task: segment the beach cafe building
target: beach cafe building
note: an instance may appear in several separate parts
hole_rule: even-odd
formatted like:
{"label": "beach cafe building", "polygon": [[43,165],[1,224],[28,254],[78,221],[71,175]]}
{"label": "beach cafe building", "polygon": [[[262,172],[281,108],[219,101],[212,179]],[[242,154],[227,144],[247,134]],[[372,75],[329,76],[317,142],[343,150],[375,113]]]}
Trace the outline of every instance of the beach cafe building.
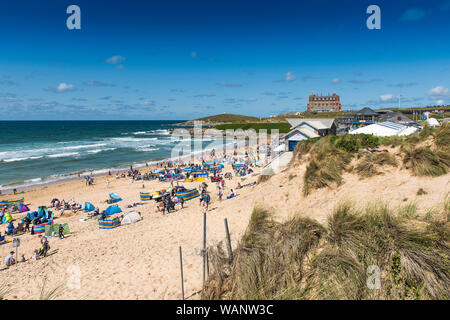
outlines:
{"label": "beach cafe building", "polygon": [[312,138],[320,137],[319,135],[312,131],[308,129],[304,128],[296,128],[290,132],[285,136],[285,140],[288,148],[288,151],[293,151],[298,142],[304,140]]}
{"label": "beach cafe building", "polygon": [[306,139],[315,138],[332,134],[336,134],[336,126],[335,119],[303,119],[294,118],[285,120],[291,125],[291,131],[284,136],[284,140],[286,144],[288,151],[293,151],[298,142]]}

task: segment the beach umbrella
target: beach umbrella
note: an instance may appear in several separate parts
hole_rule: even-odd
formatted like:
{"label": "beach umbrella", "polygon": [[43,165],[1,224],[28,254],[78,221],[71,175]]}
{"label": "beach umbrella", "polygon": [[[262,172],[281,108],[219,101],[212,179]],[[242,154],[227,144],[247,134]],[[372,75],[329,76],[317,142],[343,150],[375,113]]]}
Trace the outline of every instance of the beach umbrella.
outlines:
{"label": "beach umbrella", "polygon": [[105,214],[108,216],[118,213],[122,212],[122,210],[116,205],[112,205],[114,206],[110,206],[106,209]]}

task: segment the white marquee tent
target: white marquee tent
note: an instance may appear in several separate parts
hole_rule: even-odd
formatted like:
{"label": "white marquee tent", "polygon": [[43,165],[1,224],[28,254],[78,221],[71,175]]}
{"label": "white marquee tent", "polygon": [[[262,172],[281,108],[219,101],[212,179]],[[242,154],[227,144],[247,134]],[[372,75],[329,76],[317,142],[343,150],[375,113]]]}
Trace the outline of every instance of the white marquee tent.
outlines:
{"label": "white marquee tent", "polygon": [[411,134],[418,131],[419,129],[415,127],[403,125],[387,121],[385,122],[372,124],[364,127],[353,130],[348,134],[369,134],[382,137],[387,136],[403,136]]}

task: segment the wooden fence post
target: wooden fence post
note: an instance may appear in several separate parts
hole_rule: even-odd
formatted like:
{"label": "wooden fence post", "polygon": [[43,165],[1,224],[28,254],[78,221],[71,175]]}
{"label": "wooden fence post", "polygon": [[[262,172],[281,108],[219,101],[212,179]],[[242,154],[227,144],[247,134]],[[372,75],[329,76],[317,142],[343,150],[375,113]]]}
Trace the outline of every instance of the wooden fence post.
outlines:
{"label": "wooden fence post", "polygon": [[182,249],[180,245],[179,247],[179,252],[180,264],[181,282],[181,290],[182,300],[184,300],[184,282],[183,271],[182,254]]}
{"label": "wooden fence post", "polygon": [[203,217],[203,244],[202,255],[203,259],[202,278],[202,285],[204,288],[205,283],[205,279],[206,263],[206,212],[204,212]]}
{"label": "wooden fence post", "polygon": [[230,237],[229,231],[227,218],[225,218],[224,221],[226,235],[227,247],[228,254],[230,262],[234,261],[233,260],[233,256]]}

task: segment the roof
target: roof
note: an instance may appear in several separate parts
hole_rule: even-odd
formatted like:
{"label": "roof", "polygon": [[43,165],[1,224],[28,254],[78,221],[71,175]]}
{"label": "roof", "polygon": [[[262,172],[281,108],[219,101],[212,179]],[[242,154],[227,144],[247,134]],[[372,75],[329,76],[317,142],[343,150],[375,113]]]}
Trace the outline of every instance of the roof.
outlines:
{"label": "roof", "polygon": [[330,129],[335,120],[334,118],[314,118],[310,119],[292,118],[287,118],[286,121],[291,125],[291,129],[295,128],[304,123],[306,123],[314,128],[318,130],[321,129]]}
{"label": "roof", "polygon": [[376,116],[379,114],[370,108],[366,107],[360,110],[361,111],[356,112],[356,115],[369,116]]}
{"label": "roof", "polygon": [[309,129],[305,128],[295,128],[285,135],[285,139],[288,140],[290,136],[291,136],[296,132],[300,132],[300,133],[308,138],[314,138],[321,137],[313,131]]}
{"label": "roof", "polygon": [[419,129],[413,127],[387,121],[384,122],[373,124],[360,128],[354,130],[348,133],[351,134],[371,134],[375,136],[391,136],[398,135],[396,136],[408,135],[417,131]]}
{"label": "roof", "polygon": [[414,122],[411,119],[402,113],[400,112],[388,112],[388,113],[381,115],[380,118],[381,121],[407,122]]}

